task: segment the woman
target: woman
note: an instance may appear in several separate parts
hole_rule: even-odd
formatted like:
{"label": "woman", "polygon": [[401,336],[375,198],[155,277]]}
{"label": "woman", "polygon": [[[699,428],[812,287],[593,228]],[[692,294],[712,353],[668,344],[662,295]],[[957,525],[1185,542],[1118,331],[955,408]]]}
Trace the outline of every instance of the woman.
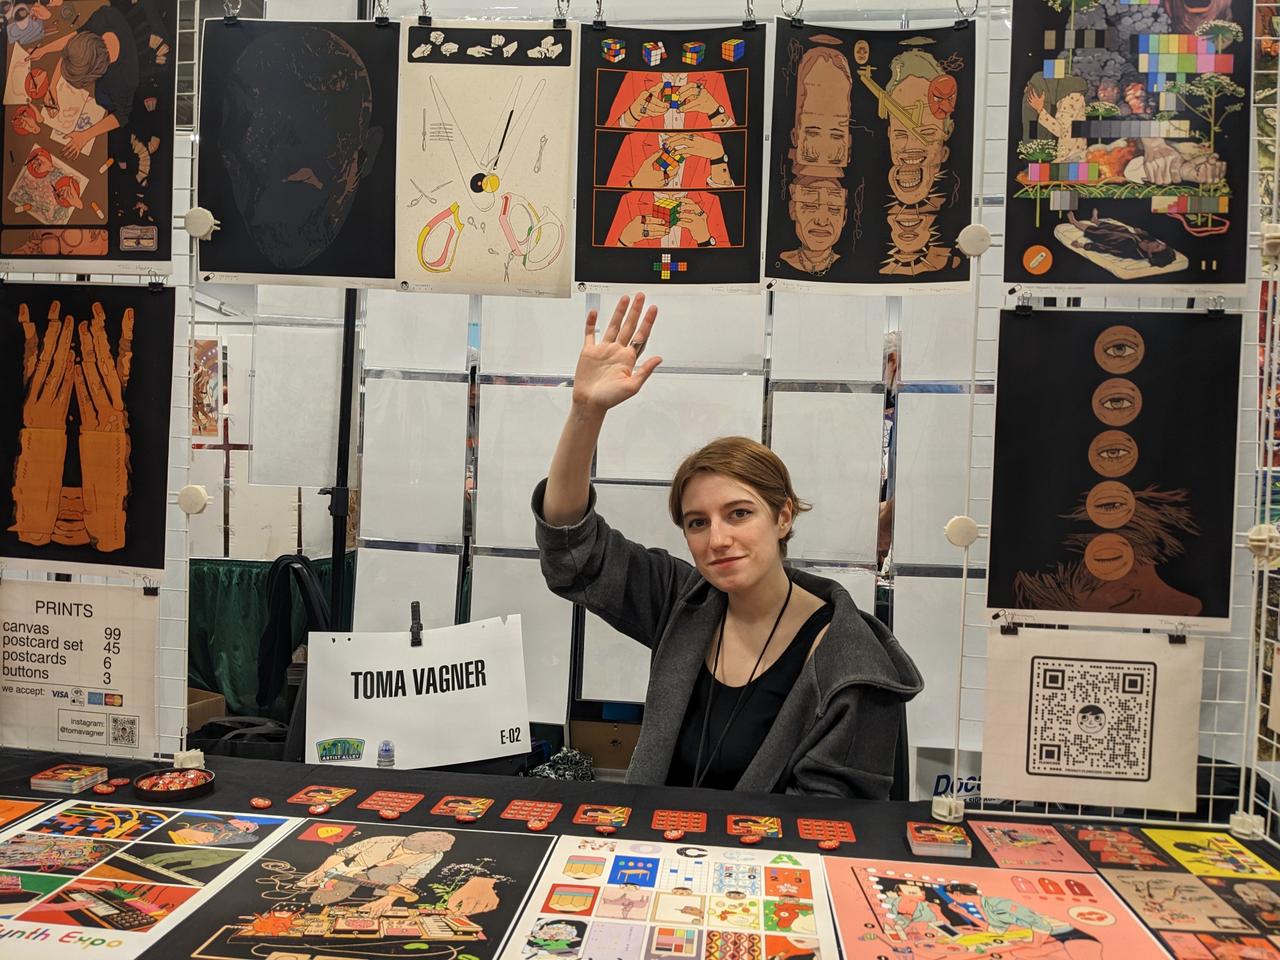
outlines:
{"label": "woman", "polygon": [[598,343],[595,310],[588,314],[584,345],[575,371],[572,406],[548,473],[532,497],[543,573],[554,593],[587,607],[617,629],[653,649],[645,719],[627,776],[629,782],[886,799],[891,785],[902,704],[923,687],[914,664],[883,625],[857,609],[847,592],[834,581],[786,568],[783,560],[796,516],[809,507],[795,495],[785,466],[768,448],[742,437],[718,439],[686,459],[675,475],[670,494],[671,516],[684,532],[694,564],[628,541],[596,514],[589,476],[592,456],[606,412],[637,393],[662,361],[658,356],[637,365],[658,313],[641,295],[620,299]]}

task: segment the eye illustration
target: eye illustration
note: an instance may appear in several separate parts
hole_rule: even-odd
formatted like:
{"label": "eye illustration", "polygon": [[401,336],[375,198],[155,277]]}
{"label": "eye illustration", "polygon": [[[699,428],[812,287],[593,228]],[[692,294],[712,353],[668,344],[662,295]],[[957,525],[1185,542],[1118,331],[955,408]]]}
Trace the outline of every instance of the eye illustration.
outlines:
{"label": "eye illustration", "polygon": [[1119,325],[1106,328],[1095,341],[1094,350],[1095,361],[1108,373],[1119,374],[1128,373],[1140,364],[1145,354],[1145,345],[1142,336],[1130,326]]}
{"label": "eye illustration", "polygon": [[1123,526],[1132,519],[1136,506],[1136,501],[1133,493],[1125,484],[1118,481],[1109,480],[1100,482],[1089,491],[1085,505],[1088,516],[1096,524],[1105,529],[1116,529]]}
{"label": "eye illustration", "polygon": [[1094,537],[1085,548],[1084,561],[1086,569],[1099,580],[1112,581],[1122,578],[1132,569],[1134,561],[1134,551],[1129,541],[1122,536],[1111,532]]}
{"label": "eye illustration", "polygon": [[1135,440],[1127,433],[1117,430],[1109,430],[1097,435],[1090,445],[1088,453],[1089,462],[1095,471],[1104,477],[1113,478],[1123,476],[1133,470],[1138,460],[1138,448]]}
{"label": "eye illustration", "polygon": [[1109,426],[1122,426],[1129,423],[1137,417],[1142,407],[1142,396],[1140,391],[1132,381],[1122,378],[1112,378],[1103,382],[1095,391],[1092,398],[1093,411],[1099,420]]}

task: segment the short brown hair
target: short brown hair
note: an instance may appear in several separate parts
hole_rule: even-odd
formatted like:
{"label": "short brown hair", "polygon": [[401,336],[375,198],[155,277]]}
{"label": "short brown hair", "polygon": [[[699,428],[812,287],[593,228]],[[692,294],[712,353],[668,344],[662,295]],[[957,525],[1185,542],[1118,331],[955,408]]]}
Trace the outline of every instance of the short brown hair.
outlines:
{"label": "short brown hair", "polygon": [[72,36],[64,50],[62,65],[62,76],[70,86],[83,91],[89,84],[103,77],[110,65],[110,56],[104,40],[99,35],[82,30]]}
{"label": "short brown hair", "polygon": [[683,528],[682,494],[690,480],[698,473],[712,473],[728,477],[752,488],[770,509],[775,519],[789,501],[793,514],[793,526],[779,542],[780,552],[785,556],[787,543],[794,534],[794,517],[811,509],[811,505],[799,498],[795,491],[786,465],[771,449],[743,435],[717,438],[686,457],[677,470],[672,480],[669,497],[669,508],[673,523]]}

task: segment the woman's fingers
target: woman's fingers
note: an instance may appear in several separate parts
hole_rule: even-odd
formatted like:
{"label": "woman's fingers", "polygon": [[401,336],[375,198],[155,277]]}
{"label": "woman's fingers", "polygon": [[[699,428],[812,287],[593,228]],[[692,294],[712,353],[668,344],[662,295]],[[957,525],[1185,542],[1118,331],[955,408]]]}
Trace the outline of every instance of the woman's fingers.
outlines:
{"label": "woman's fingers", "polygon": [[627,313],[618,338],[618,342],[624,345],[629,345],[635,334],[645,303],[645,295],[638,291],[631,301],[630,308]]}
{"label": "woman's fingers", "polygon": [[633,381],[637,392],[661,363],[663,359],[659,356],[655,356],[648,360],[633,372]]}
{"label": "woman's fingers", "polygon": [[626,296],[621,296],[616,304],[609,323],[604,333],[602,340],[604,342],[616,341],[630,302],[630,298]]}
{"label": "woman's fingers", "polygon": [[596,340],[596,327],[598,316],[598,311],[594,309],[588,311],[586,319],[584,338],[584,347],[594,346]]}

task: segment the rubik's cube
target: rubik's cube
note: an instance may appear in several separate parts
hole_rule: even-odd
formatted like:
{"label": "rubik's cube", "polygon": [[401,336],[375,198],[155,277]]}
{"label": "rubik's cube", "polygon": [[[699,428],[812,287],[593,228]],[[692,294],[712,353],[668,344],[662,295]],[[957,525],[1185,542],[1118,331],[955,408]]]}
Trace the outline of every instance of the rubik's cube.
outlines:
{"label": "rubik's cube", "polygon": [[665,174],[670,172],[674,168],[684,161],[685,156],[674,152],[664,146],[659,153],[658,157],[652,162],[652,168],[661,171]]}
{"label": "rubik's cube", "polygon": [[745,54],[745,41],[741,39],[731,38],[723,41],[721,45],[721,55],[723,60],[730,62],[736,62],[742,58]]}
{"label": "rubik's cube", "polygon": [[686,272],[688,265],[686,261],[680,261],[672,262],[672,254],[662,254],[660,260],[654,263],[652,268],[655,273],[659,274],[660,279],[665,280],[671,279],[673,272]]}
{"label": "rubik's cube", "polygon": [[664,44],[660,42],[645,42],[642,46],[642,58],[647,65],[651,66],[657,66],[665,59],[666,55]]}
{"label": "rubik's cube", "polygon": [[681,207],[681,200],[669,197],[664,197],[654,201],[655,215],[667,222],[669,226],[673,227],[678,223]]}
{"label": "rubik's cube", "polygon": [[626,52],[626,48],[625,41],[617,38],[606,38],[601,41],[602,56],[607,62],[616,63],[621,61],[625,58]]}
{"label": "rubik's cube", "polygon": [[705,42],[699,41],[691,41],[683,43],[681,59],[684,64],[691,65],[696,65],[701,64],[704,58],[706,50],[706,46]]}
{"label": "rubik's cube", "polygon": [[666,103],[669,109],[679,109],[680,103],[674,83],[664,80],[662,88],[661,95],[662,100]]}

